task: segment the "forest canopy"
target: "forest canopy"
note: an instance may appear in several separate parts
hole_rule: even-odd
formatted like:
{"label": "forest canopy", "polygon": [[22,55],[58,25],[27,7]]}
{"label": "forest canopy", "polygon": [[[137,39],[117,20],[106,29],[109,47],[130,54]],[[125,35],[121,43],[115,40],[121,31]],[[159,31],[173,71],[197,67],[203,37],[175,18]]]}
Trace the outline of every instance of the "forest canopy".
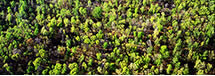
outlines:
{"label": "forest canopy", "polygon": [[215,75],[215,27],[215,0],[133,0],[0,0],[0,74],[19,75],[99,75],[158,75],[162,74],[175,75],[199,75],[206,74]]}

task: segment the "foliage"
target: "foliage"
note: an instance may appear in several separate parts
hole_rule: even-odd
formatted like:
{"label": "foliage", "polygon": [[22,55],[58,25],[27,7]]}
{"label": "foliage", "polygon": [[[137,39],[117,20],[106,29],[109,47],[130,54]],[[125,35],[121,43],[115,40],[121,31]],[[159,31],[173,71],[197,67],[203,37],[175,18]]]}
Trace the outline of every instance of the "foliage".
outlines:
{"label": "foliage", "polygon": [[174,75],[205,74],[214,75],[215,73],[214,65],[215,57],[214,51],[215,41],[215,27],[214,0],[132,0],[0,0],[0,70],[0,74],[6,75],[10,74],[19,75],[36,75],[40,74],[45,75],[69,75],[85,74],[96,75],[116,75],[114,74],[133,75],[155,75],[165,74]]}

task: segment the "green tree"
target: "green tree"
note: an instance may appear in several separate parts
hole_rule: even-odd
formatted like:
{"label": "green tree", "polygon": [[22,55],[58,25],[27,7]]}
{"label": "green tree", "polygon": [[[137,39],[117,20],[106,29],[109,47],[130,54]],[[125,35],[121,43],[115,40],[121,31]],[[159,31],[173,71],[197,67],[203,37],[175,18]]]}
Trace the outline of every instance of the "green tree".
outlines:
{"label": "green tree", "polygon": [[9,63],[7,63],[3,65],[3,68],[7,69],[5,70],[7,71],[11,74],[13,74],[12,71],[12,67],[7,64]]}
{"label": "green tree", "polygon": [[11,22],[12,18],[12,16],[9,12],[7,16],[7,21]]}
{"label": "green tree", "polygon": [[43,28],[42,26],[41,33],[44,35],[48,35],[49,33],[44,26]]}
{"label": "green tree", "polygon": [[167,74],[170,74],[172,67],[172,65],[170,64],[167,65],[168,68],[166,70]]}
{"label": "green tree", "polygon": [[67,26],[71,23],[70,22],[68,18],[64,18],[64,21],[65,27],[69,27]]}
{"label": "green tree", "polygon": [[97,53],[96,55],[98,60],[101,60],[101,56],[102,54],[101,53]]}
{"label": "green tree", "polygon": [[44,49],[40,49],[42,50],[39,50],[39,55],[43,58],[45,58],[47,55],[45,50]]}
{"label": "green tree", "polygon": [[102,8],[100,7],[95,7],[92,12],[92,16],[96,18],[101,18],[102,14]]}
{"label": "green tree", "polygon": [[87,12],[86,8],[80,7],[79,10],[80,14],[84,16],[88,13]]}
{"label": "green tree", "polygon": [[64,62],[63,67],[61,73],[61,74],[65,74],[67,70],[67,66]]}
{"label": "green tree", "polygon": [[166,45],[162,45],[160,51],[164,58],[170,57],[169,56],[169,54],[168,49]]}
{"label": "green tree", "polygon": [[76,63],[71,63],[73,64],[69,64],[69,66],[68,66],[71,71],[70,70],[70,75],[74,75],[78,74],[78,70],[79,72],[78,68],[78,64]]}
{"label": "green tree", "polygon": [[106,1],[103,5],[103,9],[105,12],[109,12],[110,11],[110,7]]}
{"label": "green tree", "polygon": [[35,65],[35,70],[37,70],[42,62],[42,58],[38,57],[38,59],[37,57],[33,63],[34,67]]}
{"label": "green tree", "polygon": [[103,45],[103,48],[106,49],[108,45],[108,43],[106,41]]}
{"label": "green tree", "polygon": [[55,68],[54,66],[53,73],[54,75],[58,75],[61,74],[62,64],[58,63],[56,63]]}

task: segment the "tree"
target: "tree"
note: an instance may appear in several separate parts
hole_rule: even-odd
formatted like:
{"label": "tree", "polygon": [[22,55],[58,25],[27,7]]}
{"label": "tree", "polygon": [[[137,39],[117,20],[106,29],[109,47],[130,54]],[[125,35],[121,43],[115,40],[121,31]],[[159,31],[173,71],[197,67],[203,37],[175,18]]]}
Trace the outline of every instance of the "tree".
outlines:
{"label": "tree", "polygon": [[37,27],[34,31],[34,35],[36,36],[39,32],[39,29]]}
{"label": "tree", "polygon": [[85,69],[83,70],[87,70],[87,65],[84,61],[82,64],[82,67]]}
{"label": "tree", "polygon": [[11,22],[12,18],[12,16],[9,12],[7,16],[7,21]]}
{"label": "tree", "polygon": [[56,21],[55,17],[51,19],[50,26],[48,27],[52,27],[56,26],[57,21]]}
{"label": "tree", "polygon": [[166,70],[167,74],[170,74],[172,67],[172,65],[170,64],[167,65],[168,68]]}
{"label": "tree", "polygon": [[61,73],[61,74],[65,74],[67,70],[67,66],[64,62],[63,67]]}
{"label": "tree", "polygon": [[71,71],[70,70],[70,75],[74,75],[78,74],[78,64],[76,63],[71,63],[73,64],[69,64],[69,66],[68,66]]}
{"label": "tree", "polygon": [[65,27],[69,27],[67,26],[71,23],[70,22],[68,18],[64,18],[64,21]]}
{"label": "tree", "polygon": [[47,75],[48,71],[48,69],[46,69],[42,71],[42,75]]}
{"label": "tree", "polygon": [[57,63],[56,63],[55,67],[53,71],[54,71],[55,75],[59,75],[61,73],[62,65],[63,64]]}
{"label": "tree", "polygon": [[106,1],[103,5],[103,9],[105,12],[109,12],[110,11],[110,7]]}
{"label": "tree", "polygon": [[88,66],[92,66],[94,60],[92,59],[94,58],[89,57]]}
{"label": "tree", "polygon": [[67,40],[66,43],[67,47],[70,47],[71,45],[71,40]]}
{"label": "tree", "polygon": [[132,14],[131,9],[128,9],[126,13],[128,18],[132,18],[133,12]]}
{"label": "tree", "polygon": [[7,64],[9,63],[7,63],[3,65],[3,69],[4,67],[10,74],[14,74],[10,71],[12,71],[12,67]]}
{"label": "tree", "polygon": [[97,53],[96,55],[98,60],[102,60],[101,59],[102,54],[101,53]]}
{"label": "tree", "polygon": [[99,30],[99,31],[96,35],[98,39],[101,39],[102,38],[104,34],[103,35],[102,30]]}
{"label": "tree", "polygon": [[108,43],[106,41],[103,45],[103,48],[106,49],[108,45]]}
{"label": "tree", "polygon": [[34,67],[35,65],[35,70],[37,70],[42,62],[42,58],[38,57],[38,59],[37,57],[33,63]]}
{"label": "tree", "polygon": [[138,38],[141,38],[143,34],[141,33],[143,32],[138,32]]}
{"label": "tree", "polygon": [[80,14],[84,16],[85,18],[85,16],[87,13],[87,12],[86,8],[80,7],[79,10]]}
{"label": "tree", "polygon": [[100,7],[95,7],[92,12],[92,16],[96,18],[101,18],[102,14],[102,8]]}
{"label": "tree", "polygon": [[85,38],[84,41],[84,43],[89,44],[91,42],[89,38]]}
{"label": "tree", "polygon": [[40,49],[42,50],[39,50],[39,55],[43,58],[45,58],[47,55],[45,50],[44,49]]}
{"label": "tree", "polygon": [[169,56],[169,54],[168,49],[166,45],[162,45],[160,51],[164,58],[170,57]]}
{"label": "tree", "polygon": [[57,21],[57,27],[62,27],[63,23],[62,22],[62,18],[60,16]]}
{"label": "tree", "polygon": [[16,7],[15,6],[15,1],[11,1],[10,3],[12,8]]}
{"label": "tree", "polygon": [[43,28],[42,26],[41,33],[44,35],[48,35],[49,33],[44,26]]}

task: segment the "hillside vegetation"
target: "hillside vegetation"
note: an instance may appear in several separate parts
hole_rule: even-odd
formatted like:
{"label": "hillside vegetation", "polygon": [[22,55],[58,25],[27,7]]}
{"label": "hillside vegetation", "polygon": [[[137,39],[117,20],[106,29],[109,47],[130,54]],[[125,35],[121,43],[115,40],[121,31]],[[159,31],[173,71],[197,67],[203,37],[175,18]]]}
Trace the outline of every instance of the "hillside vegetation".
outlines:
{"label": "hillside vegetation", "polygon": [[203,74],[210,74],[215,75],[215,0],[0,0],[0,74],[9,74],[46,75],[77,75],[92,75],[99,74],[104,75],[109,74],[113,75],[117,74],[128,75],[132,74],[137,75],[153,75],[168,74],[172,75]]}

